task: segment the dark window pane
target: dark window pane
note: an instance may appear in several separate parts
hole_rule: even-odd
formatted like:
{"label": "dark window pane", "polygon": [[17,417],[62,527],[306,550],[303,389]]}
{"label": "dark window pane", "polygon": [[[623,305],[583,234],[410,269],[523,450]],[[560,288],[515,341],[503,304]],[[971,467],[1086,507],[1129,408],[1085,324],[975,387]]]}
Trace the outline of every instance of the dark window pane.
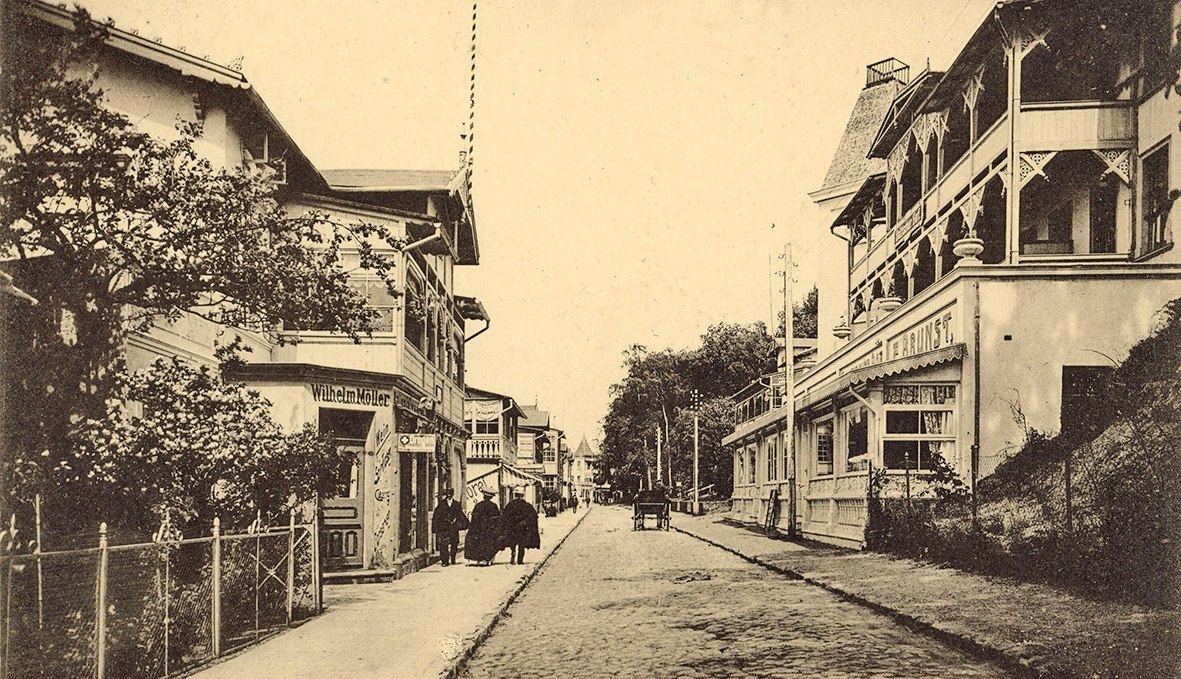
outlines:
{"label": "dark window pane", "polygon": [[885,467],[892,469],[916,468],[918,459],[918,446],[916,441],[885,441],[883,445],[883,459]]}
{"label": "dark window pane", "polygon": [[896,433],[918,433],[920,416],[919,412],[915,411],[887,411],[886,420],[886,432],[891,434]]}

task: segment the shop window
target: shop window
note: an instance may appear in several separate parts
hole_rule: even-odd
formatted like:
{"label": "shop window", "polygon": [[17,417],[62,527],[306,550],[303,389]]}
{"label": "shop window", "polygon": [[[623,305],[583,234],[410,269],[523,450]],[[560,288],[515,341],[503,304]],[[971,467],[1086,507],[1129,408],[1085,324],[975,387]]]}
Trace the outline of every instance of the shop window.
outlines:
{"label": "shop window", "polygon": [[857,466],[855,459],[868,453],[869,414],[866,408],[858,407],[846,413],[846,438],[847,444],[846,471],[855,471]]}
{"label": "shop window", "polygon": [[817,425],[815,436],[816,470],[816,475],[831,475],[833,471],[833,431],[832,420]]}
{"label": "shop window", "polygon": [[749,476],[748,477],[748,483],[755,484],[757,479],[756,449],[752,446],[748,451],[748,463],[747,467]]}
{"label": "shop window", "polygon": [[1150,253],[1171,242],[1171,234],[1168,228],[1168,218],[1173,202],[1169,185],[1169,145],[1166,143],[1143,158],[1142,163],[1143,221],[1143,253]]}
{"label": "shop window", "polygon": [[954,418],[956,395],[956,385],[888,385],[883,392],[886,423],[883,444],[883,465],[889,469],[931,470],[940,459],[947,461],[952,459],[955,447]]}
{"label": "shop window", "polygon": [[954,438],[952,434],[952,410],[901,410],[887,409],[886,414],[886,428],[883,446],[883,464],[888,469],[931,470],[938,459],[948,460],[954,448]]}

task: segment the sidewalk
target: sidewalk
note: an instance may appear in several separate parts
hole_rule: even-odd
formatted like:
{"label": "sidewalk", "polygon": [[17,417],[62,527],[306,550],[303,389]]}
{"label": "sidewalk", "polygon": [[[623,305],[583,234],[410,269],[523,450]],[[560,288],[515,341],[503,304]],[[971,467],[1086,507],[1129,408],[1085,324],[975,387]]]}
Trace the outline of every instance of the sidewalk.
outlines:
{"label": "sidewalk", "polygon": [[458,661],[470,653],[541,565],[588,512],[584,510],[574,514],[566,510],[557,517],[540,519],[542,549],[527,551],[525,566],[508,565],[508,550],[502,551],[491,567],[466,566],[461,557],[460,565],[444,568],[436,563],[394,582],[325,586],[325,613],[295,629],[289,630],[190,676],[195,679],[331,678],[365,679],[424,678],[450,676]]}
{"label": "sidewalk", "polygon": [[723,521],[718,515],[696,517],[678,514],[673,517],[672,527],[765,566],[822,587],[876,611],[894,617],[898,622],[998,662],[1022,675],[1038,677],[1181,677],[1181,612],[1148,609],[1127,604],[1085,599],[1055,587],[979,575],[888,555],[772,539],[753,530]]}

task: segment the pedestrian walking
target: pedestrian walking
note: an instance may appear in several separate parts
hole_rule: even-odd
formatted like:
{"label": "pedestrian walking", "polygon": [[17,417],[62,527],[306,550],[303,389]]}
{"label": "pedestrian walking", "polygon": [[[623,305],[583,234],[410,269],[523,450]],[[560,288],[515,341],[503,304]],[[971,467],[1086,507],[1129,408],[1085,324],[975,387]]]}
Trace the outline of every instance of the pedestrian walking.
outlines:
{"label": "pedestrian walking", "polygon": [[470,520],[470,527],[466,535],[464,551],[466,560],[484,565],[490,565],[496,554],[502,547],[500,543],[500,525],[501,513],[499,507],[492,500],[496,493],[492,489],[482,488],[483,499],[474,506]]}
{"label": "pedestrian walking", "polygon": [[441,491],[440,501],[433,514],[433,531],[436,536],[436,544],[440,554],[440,560],[443,567],[456,563],[459,540],[459,531],[467,529],[470,524],[462,509],[461,504],[453,499],[453,492],[450,488],[446,488]]}
{"label": "pedestrian walking", "polygon": [[577,513],[579,502],[577,495],[573,495],[571,499],[571,505],[573,513]]}
{"label": "pedestrian walking", "polygon": [[510,549],[510,564],[523,564],[525,548],[540,548],[540,537],[538,527],[538,514],[536,510],[529,502],[524,499],[524,489],[514,489],[514,499],[506,504],[502,518],[503,534],[503,544]]}

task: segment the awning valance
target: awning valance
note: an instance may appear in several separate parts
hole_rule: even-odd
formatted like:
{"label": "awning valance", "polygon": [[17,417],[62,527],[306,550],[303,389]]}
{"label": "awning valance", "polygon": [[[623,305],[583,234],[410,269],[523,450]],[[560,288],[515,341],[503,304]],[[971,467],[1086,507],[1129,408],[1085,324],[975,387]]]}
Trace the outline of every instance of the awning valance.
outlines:
{"label": "awning valance", "polygon": [[852,370],[824,385],[795,399],[795,411],[800,412],[852,386],[876,381],[883,378],[937,365],[945,362],[962,359],[966,354],[966,345],[961,343],[939,349]]}

